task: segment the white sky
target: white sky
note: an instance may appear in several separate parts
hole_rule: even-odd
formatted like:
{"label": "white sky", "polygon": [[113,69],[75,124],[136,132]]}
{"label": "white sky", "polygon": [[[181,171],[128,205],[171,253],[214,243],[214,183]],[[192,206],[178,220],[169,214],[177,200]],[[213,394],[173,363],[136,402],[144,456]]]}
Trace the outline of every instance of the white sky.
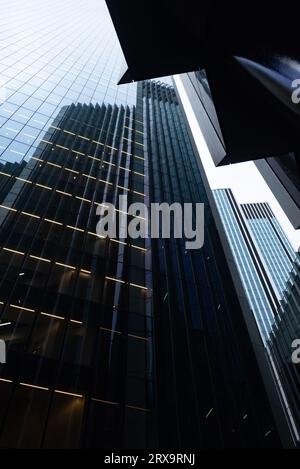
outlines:
{"label": "white sky", "polygon": [[253,162],[249,162],[216,168],[214,164],[195,115],[182,83],[180,76],[174,76],[175,81],[192,131],[195,139],[196,144],[210,184],[212,189],[231,188],[238,203],[261,202],[268,202],[291,242],[296,251],[300,246],[300,230],[295,230],[291,224],[271,191]]}

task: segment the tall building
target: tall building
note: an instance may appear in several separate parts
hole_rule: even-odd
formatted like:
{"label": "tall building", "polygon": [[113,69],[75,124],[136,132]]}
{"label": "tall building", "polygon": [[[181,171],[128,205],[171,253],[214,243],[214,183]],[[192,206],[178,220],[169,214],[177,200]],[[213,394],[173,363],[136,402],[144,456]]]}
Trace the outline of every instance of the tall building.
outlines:
{"label": "tall building", "polygon": [[268,185],[295,229],[300,229],[300,172],[297,165],[295,154],[292,153],[283,157],[276,157],[258,160],[255,163]]}
{"label": "tall building", "polygon": [[[157,354],[156,370],[158,391],[158,429],[162,447],[246,447],[266,444],[271,430],[262,425],[261,417],[264,412],[255,396],[262,385],[254,362],[251,342],[227,264],[198,165],[198,159],[192,145],[174,88],[153,82],[144,82],[142,89],[145,141],[145,146],[149,161],[149,175],[150,200],[154,202],[181,203],[196,203],[200,201],[205,204],[205,244],[201,250],[189,251],[185,249],[185,239],[152,240],[153,290],[153,308]],[[260,441],[254,442],[254,429],[257,424],[259,429],[257,436]]]}
{"label": "tall building", "polygon": [[[286,346],[284,359],[291,362],[292,350],[292,343],[297,337],[297,326],[300,316],[300,305],[290,292],[297,289],[296,277],[293,273],[298,265],[296,254],[268,204],[262,203],[238,205],[230,189],[220,189],[213,192],[239,273],[243,284],[252,313],[256,320],[273,373],[274,379],[280,391],[287,418],[296,443],[299,444],[299,422],[295,417],[295,411],[291,411],[292,404],[290,392],[290,387],[282,377],[281,367],[278,363],[278,358],[274,358],[275,343],[280,343],[279,335],[291,334],[294,338]],[[294,314],[294,321],[292,326],[287,327],[287,322],[280,319],[289,317]],[[283,315],[288,308],[292,308],[293,313]],[[297,408],[296,415],[300,412]]]}
{"label": "tall building", "polygon": [[281,299],[294,266],[296,254],[292,246],[271,209],[267,203],[256,203],[252,204],[242,204],[241,207],[251,234],[260,256],[264,263],[268,272],[278,299]]}
{"label": "tall building", "polygon": [[19,176],[3,172],[1,177],[14,182],[1,204],[1,296],[3,332],[8,348],[7,364],[3,368],[1,383],[7,389],[2,402],[8,412],[2,428],[0,443],[2,447],[14,445],[25,447],[132,446],[151,446],[151,437],[147,437],[153,388],[151,306],[146,265],[147,249],[138,239],[135,244],[119,240],[98,239],[96,232],[97,219],[96,208],[108,202],[117,204],[117,196],[125,193],[132,202],[144,200],[144,158],[135,154],[135,145],[142,145],[142,132],[137,130],[135,120],[139,117],[133,109],[115,106],[77,104],[62,109]]}
{"label": "tall building", "polygon": [[1,336],[7,343],[7,364],[1,367],[0,384],[1,405],[0,418],[0,446],[25,448],[132,447],[153,447],[155,436],[153,421],[153,358],[151,296],[148,274],[151,268],[147,246],[139,242],[100,240],[96,235],[96,208],[105,201],[114,202],[119,194],[126,194],[131,201],[144,201],[147,190],[147,170],[144,157],[142,116],[137,113],[137,85],[117,87],[116,82],[122,66],[122,56],[104,2],[47,1],[42,3],[34,0],[23,2],[17,0],[2,6],[0,56],[1,80],[4,100],[0,107],[1,219]]}
{"label": "tall building", "polygon": [[[0,338],[7,343],[7,362],[0,367],[0,447],[5,448],[212,448],[272,448],[281,446],[273,413],[277,400],[266,393],[247,328],[210,208],[210,203],[174,88],[160,83],[148,82],[117,87],[116,83],[122,66],[122,56],[104,2],[91,0],[81,2],[53,0],[46,2],[14,0],[3,8],[1,19],[0,67],[6,96],[0,107],[1,189],[0,228]],[[205,243],[204,249],[193,252],[186,250],[183,240],[100,239],[96,234],[97,208],[111,202],[117,206],[118,195],[126,195],[129,202],[201,202],[206,204]]]}

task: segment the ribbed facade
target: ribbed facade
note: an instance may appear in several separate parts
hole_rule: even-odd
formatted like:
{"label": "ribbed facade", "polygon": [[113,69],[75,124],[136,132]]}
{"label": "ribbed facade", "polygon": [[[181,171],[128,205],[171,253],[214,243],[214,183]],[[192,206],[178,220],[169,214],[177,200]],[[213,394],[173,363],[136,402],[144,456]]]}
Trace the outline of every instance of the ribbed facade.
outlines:
{"label": "ribbed facade", "polygon": [[[257,246],[249,229],[248,223],[235,199],[231,190],[227,189],[222,189],[213,191],[213,192],[224,226],[237,267],[245,289],[250,306],[254,314],[262,337],[265,342],[268,338],[273,325],[279,302],[269,275],[268,271]],[[276,257],[276,251],[272,254]]]}
{"label": "ribbed facade", "polygon": [[128,195],[128,202],[147,201],[148,186],[143,144],[143,120],[137,109],[136,85],[116,87],[122,64],[122,55],[104,2],[49,1],[45,2],[15,0],[2,7],[0,46],[1,93],[0,118],[0,247],[1,279],[0,283],[1,321],[0,333],[7,345],[7,364],[0,367],[0,448],[152,447],[153,443],[153,362],[150,259],[148,246],[139,240],[135,242],[99,239],[96,235],[97,207],[106,202],[117,204],[118,195]]}
{"label": "ribbed facade", "polygon": [[185,250],[185,240],[152,240],[153,262],[153,308],[155,320],[155,338],[157,355],[156,374],[157,378],[159,435],[161,447],[250,447],[270,445],[275,434],[273,424],[268,420],[261,384],[248,334],[208,202],[195,153],[192,148],[182,113],[173,88],[148,81],[142,87],[145,125],[145,151],[148,156],[150,180],[150,201],[155,202],[205,203],[205,243],[203,249],[194,251]]}

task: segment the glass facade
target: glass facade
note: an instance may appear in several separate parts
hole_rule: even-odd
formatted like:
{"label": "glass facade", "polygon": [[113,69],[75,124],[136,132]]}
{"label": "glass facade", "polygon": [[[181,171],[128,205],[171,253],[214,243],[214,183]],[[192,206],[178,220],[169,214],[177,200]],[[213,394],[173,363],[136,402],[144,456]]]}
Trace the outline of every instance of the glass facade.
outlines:
{"label": "glass facade", "polygon": [[[257,323],[277,386],[280,391],[288,420],[296,442],[299,442],[299,423],[296,423],[295,415],[291,409],[290,388],[282,378],[278,361],[274,356],[272,348],[273,338],[279,334],[278,330],[284,331],[284,322],[281,321],[282,309],[286,303],[286,298],[291,287],[296,288],[291,276],[296,264],[296,254],[268,204],[264,203],[238,205],[230,189],[220,189],[213,192],[224,227],[244,288],[249,304]],[[298,323],[300,313],[299,302],[296,301],[293,306],[296,324]],[[297,333],[297,326],[291,329],[295,337]],[[289,362],[292,354],[291,341],[289,345],[290,351]]]}
{"label": "glass facade", "polygon": [[152,447],[153,376],[151,290],[149,249],[144,242],[100,239],[96,236],[97,207],[106,202],[117,203],[118,195],[127,195],[129,203],[144,201],[148,192],[143,143],[143,122],[138,110],[136,85],[116,87],[123,59],[104,1],[79,2],[39,1],[9,2],[2,8],[0,43],[0,68],[4,101],[0,107],[0,188],[1,251],[0,256],[1,279],[0,284],[1,318],[1,338],[6,340],[8,351],[7,364],[1,367],[0,384],[1,405],[0,422],[0,447],[76,448],[81,447]]}
{"label": "glass facade", "polygon": [[[123,59],[104,1],[60,1],[15,0],[2,7],[0,42],[1,103],[0,108],[0,338],[7,343],[7,364],[0,367],[0,448],[173,448],[280,447],[278,435],[212,216],[194,153],[174,90],[171,86],[153,82],[117,86]],[[108,202],[118,206],[118,195],[126,195],[129,202],[202,202],[206,204],[206,240],[204,250],[187,252],[183,240],[100,239],[96,234],[97,208]]]}
{"label": "glass facade", "polygon": [[258,203],[254,204],[242,204],[241,206],[254,241],[259,251],[261,257],[264,261],[273,283],[276,294],[280,300],[290,275],[293,269],[293,264],[296,258],[296,254],[292,246],[268,204],[264,203]]}
{"label": "glass facade", "polygon": [[263,160],[259,160],[255,162],[256,166],[268,185],[295,229],[300,229],[300,179],[296,153],[290,153],[279,157],[270,157]]}
{"label": "glass facade", "polygon": [[275,444],[274,435],[274,426],[268,419],[265,407],[265,399],[261,393],[262,386],[249,337],[210,207],[198,164],[198,157],[192,146],[182,112],[173,87],[154,82],[144,82],[142,88],[145,141],[145,149],[149,162],[149,177],[150,200],[154,202],[205,203],[205,243],[202,250],[186,250],[184,239],[152,240],[153,292],[153,305],[157,358],[156,369],[157,383],[158,427],[160,443],[163,447],[200,447],[207,448],[262,447]]}
{"label": "glass facade", "polygon": [[295,340],[299,340],[300,334],[300,251],[295,260],[293,269],[285,290],[278,312],[273,330],[268,342],[274,361],[276,364],[281,381],[287,390],[292,412],[299,428],[300,424],[300,372],[299,363],[294,363],[292,358],[291,347]]}
{"label": "glass facade", "polygon": [[[262,150],[267,156],[263,159],[257,159],[258,153],[262,151],[255,148],[259,140],[266,138],[266,121],[271,122],[272,119],[263,118],[259,111],[261,109],[260,102],[253,115],[252,121],[248,119],[242,123],[237,118],[231,122],[232,116],[240,114],[240,103],[238,98],[233,109],[234,95],[238,96],[243,90],[242,79],[236,81],[232,90],[232,83],[221,84],[217,91],[216,84],[219,79],[220,73],[208,79],[206,69],[203,69],[181,75],[181,80],[197,118],[200,128],[210,152],[213,161],[216,166],[254,160],[255,165],[266,182],[295,229],[300,229],[300,200],[299,149],[293,152],[281,151],[278,156],[268,156],[278,154],[278,148],[274,147],[274,152]],[[275,144],[277,137],[274,127],[269,130],[269,143]],[[255,125],[259,122],[258,115],[260,116],[264,129],[255,131],[253,122],[255,119]],[[254,134],[241,137],[246,128]],[[229,141],[232,137],[235,141],[231,149],[229,146]],[[226,143],[223,134],[227,134],[231,127],[230,138],[228,134]],[[282,121],[282,127],[278,129],[278,136],[283,131],[284,125]],[[216,101],[220,100],[217,114],[215,106]],[[227,88],[227,97],[223,93],[223,88]],[[215,90],[214,99],[211,88]],[[250,147],[254,146],[251,153]],[[244,145],[247,140],[248,146]],[[237,129],[241,124],[241,129]]]}

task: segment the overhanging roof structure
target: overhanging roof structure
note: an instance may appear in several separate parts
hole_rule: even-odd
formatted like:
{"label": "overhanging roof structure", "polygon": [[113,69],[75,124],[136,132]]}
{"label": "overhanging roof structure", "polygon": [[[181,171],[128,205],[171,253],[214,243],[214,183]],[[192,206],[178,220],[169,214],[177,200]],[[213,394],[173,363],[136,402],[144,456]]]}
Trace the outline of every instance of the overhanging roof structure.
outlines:
{"label": "overhanging roof structure", "polygon": [[286,5],[274,3],[264,7],[256,2],[244,2],[240,5],[224,2],[221,6],[214,0],[209,1],[193,0],[106,0],[129,70],[120,78],[120,83],[155,78],[163,76],[199,70],[205,67],[213,99],[223,135],[227,154],[226,162],[235,162],[257,159],[269,156],[278,156],[293,151],[298,152],[299,145],[300,113],[300,104],[293,103],[292,98],[294,80],[300,78],[300,42],[298,37],[300,5],[294,5],[290,8]]}

